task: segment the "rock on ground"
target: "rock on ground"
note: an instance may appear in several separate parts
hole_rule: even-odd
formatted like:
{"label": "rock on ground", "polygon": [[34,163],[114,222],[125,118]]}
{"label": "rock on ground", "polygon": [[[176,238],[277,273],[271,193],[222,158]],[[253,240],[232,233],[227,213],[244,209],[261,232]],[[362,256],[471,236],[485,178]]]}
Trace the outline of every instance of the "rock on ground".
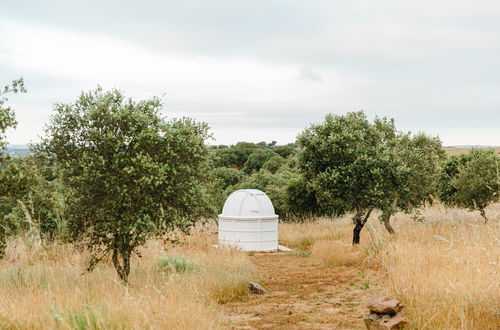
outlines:
{"label": "rock on ground", "polygon": [[384,298],[377,298],[370,301],[367,306],[370,311],[377,313],[384,314],[388,314],[392,315],[396,314],[402,310],[404,306],[400,304],[400,302],[395,299],[386,297],[382,297]]}
{"label": "rock on ground", "polygon": [[387,314],[379,315],[381,314],[372,313],[364,316],[364,321],[367,329],[374,330],[393,330],[402,329],[408,324],[407,320],[403,317],[399,315],[390,316]]}
{"label": "rock on ground", "polygon": [[263,294],[267,292],[267,290],[259,284],[255,282],[248,282],[249,289],[251,293],[258,294]]}

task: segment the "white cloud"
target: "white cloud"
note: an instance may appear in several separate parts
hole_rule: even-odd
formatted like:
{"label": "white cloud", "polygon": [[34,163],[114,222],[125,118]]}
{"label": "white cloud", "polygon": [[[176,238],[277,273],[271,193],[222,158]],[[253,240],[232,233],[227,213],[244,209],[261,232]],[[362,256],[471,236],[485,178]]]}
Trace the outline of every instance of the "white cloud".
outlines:
{"label": "white cloud", "polygon": [[323,80],[320,74],[309,67],[302,67],[299,71],[298,75],[297,76],[298,79],[303,80],[314,82],[322,82]]}
{"label": "white cloud", "polygon": [[[47,114],[51,103],[73,100],[82,89],[94,88],[99,83],[105,88],[116,87],[125,91],[127,95],[137,98],[143,98],[163,94],[168,113],[176,115],[194,115],[200,120],[207,120],[216,130],[219,125],[230,126],[246,125],[250,122],[262,124],[267,119],[287,122],[287,110],[295,110],[302,106],[309,111],[323,114],[323,103],[344,89],[347,81],[355,82],[350,79],[337,77],[331,70],[325,73],[328,77],[329,85],[312,86],[296,79],[298,68],[292,65],[277,65],[253,59],[240,57],[219,59],[203,56],[155,53],[121,40],[114,38],[38,26],[28,26],[10,22],[0,25],[2,42],[0,49],[3,60],[11,66],[27,73],[25,77],[30,93],[16,100],[39,98],[41,111]],[[27,134],[33,139],[33,132],[41,133],[42,122],[36,123],[30,122],[30,113],[34,109],[19,103],[18,114],[20,125],[11,135],[17,144],[22,135]],[[60,87],[49,97],[43,94],[48,90],[43,86],[29,86],[32,73],[68,82],[67,87]],[[233,140],[236,136],[229,129],[216,134],[223,141],[228,133]]]}
{"label": "white cloud", "polygon": [[187,115],[209,122],[217,139],[226,143],[246,139],[256,141],[290,139],[310,123],[320,121],[326,112],[342,113],[363,109],[371,117],[376,115],[394,117],[398,126],[415,131],[421,130],[440,134],[446,144],[500,144],[500,100],[498,96],[500,85],[500,35],[500,2],[489,0],[468,1],[464,0],[420,1],[367,0],[294,2],[286,0],[262,1],[194,0],[185,2],[146,0],[140,3],[126,0],[100,2],[93,0],[63,5],[59,0],[32,0],[22,4],[12,2],[2,8],[0,15],[0,74],[10,79],[22,75],[28,84],[29,94],[11,98],[17,110],[20,126],[8,136],[12,142],[23,143],[39,134],[53,102],[72,102],[80,92],[100,84],[105,88],[118,87],[131,97],[142,98],[165,94],[166,112],[176,116]]}
{"label": "white cloud", "polygon": [[408,16],[412,17],[439,18],[445,19],[456,18],[464,18],[479,17],[483,18],[492,17],[497,17],[500,13],[500,3],[496,0],[477,0],[473,1],[467,0],[422,0],[418,1],[404,0],[399,1],[387,0],[380,0],[376,1],[366,0],[349,0],[335,7],[346,13],[356,14],[365,13],[374,13],[391,15],[403,17]]}

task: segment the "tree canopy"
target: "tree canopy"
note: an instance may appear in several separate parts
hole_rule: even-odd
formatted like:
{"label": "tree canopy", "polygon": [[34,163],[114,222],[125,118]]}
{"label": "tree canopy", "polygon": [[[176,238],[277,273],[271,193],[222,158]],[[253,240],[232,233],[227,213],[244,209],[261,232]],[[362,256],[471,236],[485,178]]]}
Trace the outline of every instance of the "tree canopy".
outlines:
{"label": "tree canopy", "polygon": [[17,124],[14,111],[10,106],[6,106],[8,99],[8,94],[26,93],[28,91],[25,87],[23,78],[19,78],[21,79],[14,80],[9,84],[4,86],[0,91],[0,150],[4,150],[7,143],[5,139],[5,133],[8,128],[15,128]]}
{"label": "tree canopy", "polygon": [[46,153],[61,169],[68,191],[68,205],[67,214],[69,230],[73,240],[83,242],[94,252],[94,258],[89,266],[90,270],[105,256],[109,254],[120,278],[126,282],[130,271],[130,260],[132,253],[150,237],[162,235],[177,228],[186,230],[208,210],[204,202],[205,189],[203,184],[207,153],[204,141],[208,137],[206,125],[185,119],[167,121],[160,116],[161,102],[155,98],[136,102],[127,98],[118,90],[105,91],[98,89],[84,93],[73,103],[56,105],[44,138],[38,149]]}
{"label": "tree canopy", "polygon": [[448,206],[453,206],[466,208],[472,211],[478,210],[487,223],[488,220],[485,209],[489,204],[499,201],[500,189],[500,157],[496,155],[493,150],[472,149],[469,153],[450,157],[446,162],[438,182],[439,189],[438,190],[439,198]]}
{"label": "tree canopy", "polygon": [[[2,162],[0,165],[3,169],[5,167],[3,163],[8,159],[4,153],[7,143],[5,134],[6,134],[7,129],[16,127],[17,123],[14,110],[10,106],[6,105],[9,99],[8,98],[8,94],[26,93],[27,91],[25,87],[23,78],[13,80],[11,83],[4,86],[0,89],[0,162]],[[12,233],[12,224],[7,221],[2,221],[0,224],[0,257],[3,257],[3,253],[6,246],[7,237]],[[0,193],[2,193],[2,198],[5,198],[6,194],[10,194],[10,191],[3,189]],[[0,186],[6,187],[5,180],[4,182],[0,182]],[[19,188],[11,186],[12,190],[17,190]],[[6,178],[6,176],[0,173],[0,177]]]}
{"label": "tree canopy", "polygon": [[[432,189],[432,176],[426,181],[428,173],[435,175],[442,152],[440,141],[420,135],[414,137],[397,131],[393,120],[378,118],[371,124],[362,111],[341,115],[327,115],[324,122],[307,128],[297,139],[302,151],[300,155],[300,167],[306,179],[315,187],[319,199],[328,203],[334,208],[336,214],[354,212],[353,221],[355,226],[353,232],[353,244],[359,244],[361,231],[373,210],[378,209],[382,211],[380,218],[390,232],[394,232],[389,223],[389,216],[401,210],[406,211],[419,206],[429,196]],[[422,161],[429,161],[429,165],[422,165]],[[429,155],[423,155],[432,150]]]}

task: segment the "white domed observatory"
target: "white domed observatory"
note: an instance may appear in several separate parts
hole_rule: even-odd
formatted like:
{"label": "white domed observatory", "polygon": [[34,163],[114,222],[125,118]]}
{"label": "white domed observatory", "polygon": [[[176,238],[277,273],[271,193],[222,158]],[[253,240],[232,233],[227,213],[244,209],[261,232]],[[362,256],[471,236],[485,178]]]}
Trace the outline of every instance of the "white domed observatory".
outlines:
{"label": "white domed observatory", "polygon": [[224,205],[222,212],[219,216],[219,246],[230,246],[238,248],[245,251],[273,251],[278,250],[278,215],[276,215],[271,201],[265,193],[259,190],[253,189],[242,189],[234,192],[228,197]]}

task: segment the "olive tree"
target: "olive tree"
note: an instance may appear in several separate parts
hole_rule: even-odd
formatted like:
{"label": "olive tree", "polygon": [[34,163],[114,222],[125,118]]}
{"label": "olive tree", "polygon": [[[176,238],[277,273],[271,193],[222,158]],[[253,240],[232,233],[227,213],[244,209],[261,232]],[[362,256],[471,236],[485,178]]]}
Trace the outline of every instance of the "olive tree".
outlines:
{"label": "olive tree", "polygon": [[275,155],[268,160],[262,165],[262,169],[270,171],[271,173],[275,173],[287,163],[286,159],[279,155]]}
{"label": "olive tree", "polygon": [[399,211],[409,212],[430,200],[435,189],[435,180],[439,172],[441,160],[444,156],[440,141],[422,134],[412,135],[397,131],[393,120],[378,118],[371,123],[362,112],[354,112],[341,116],[327,115],[324,122],[307,128],[297,139],[302,149],[300,156],[300,166],[305,178],[316,192],[319,201],[330,204],[329,213],[338,215],[353,211],[353,244],[359,244],[360,233],[374,208],[381,211],[379,219],[390,233],[395,234],[390,222],[390,217]]}
{"label": "olive tree", "polygon": [[7,129],[16,127],[17,123],[15,119],[15,115],[14,111],[10,106],[6,106],[8,99],[7,94],[26,93],[27,90],[24,85],[24,81],[21,77],[20,79],[14,80],[9,84],[4,86],[0,91],[0,148],[3,152],[7,143],[5,139],[5,134]]}
{"label": "olive tree", "polygon": [[392,178],[388,181],[384,188],[387,197],[380,201],[380,206],[381,212],[379,219],[391,234],[395,233],[390,223],[390,217],[399,211],[409,213],[416,209],[423,207],[427,203],[432,203],[437,190],[436,183],[439,177],[442,163],[446,156],[440,141],[437,137],[430,137],[422,133],[414,135],[398,133],[390,139],[385,141],[385,145],[390,149],[390,153],[393,158]]}
{"label": "olive tree", "polygon": [[[24,81],[22,78],[14,80],[11,83],[1,87],[0,92],[0,162],[7,160],[4,153],[7,143],[5,134],[8,128],[15,128],[17,124],[14,111],[10,106],[6,105],[8,101],[8,94],[26,93],[26,89],[24,85]],[[3,256],[3,252],[6,246],[7,239],[10,233],[9,228],[10,226],[2,221],[0,224],[0,257]],[[2,196],[6,193],[2,191]]]}
{"label": "olive tree", "polygon": [[172,120],[168,121],[160,115],[161,102],[156,98],[136,102],[127,98],[118,90],[105,91],[98,89],[84,93],[72,104],[56,104],[39,149],[47,153],[61,169],[66,186],[68,198],[66,215],[72,240],[82,242],[94,253],[89,266],[91,271],[102,258],[109,255],[120,278],[127,283],[129,274],[132,254],[151,237],[161,236],[175,229],[187,230],[208,208],[204,202],[205,185],[200,184],[204,181],[207,152],[204,142],[208,136],[206,124],[197,123],[189,119]]}
{"label": "olive tree", "polygon": [[275,156],[279,156],[276,153],[269,149],[257,149],[257,150],[251,153],[248,158],[245,164],[244,171],[247,174],[251,174],[251,173],[259,171],[266,162]]}
{"label": "olive tree", "polygon": [[298,174],[297,176],[289,180],[287,185],[283,188],[285,191],[285,199],[288,213],[287,216],[287,220],[292,221],[301,221],[305,220],[309,217],[318,216],[334,216],[339,215],[338,208],[334,205],[326,203],[323,201],[318,199],[317,193],[312,185],[306,180],[302,174]]}
{"label": "olive tree", "polygon": [[32,236],[38,236],[38,239],[43,243],[49,242],[62,237],[64,226],[63,216],[65,203],[64,188],[60,179],[57,173],[57,168],[49,164],[45,163],[43,157],[30,155],[28,156],[6,160],[0,164],[0,192],[4,198],[8,198],[14,203],[18,205],[25,219],[19,221],[28,224],[28,233]]}
{"label": "olive tree", "polygon": [[247,160],[249,155],[257,148],[257,146],[250,144],[240,142],[236,145],[224,148],[217,149],[213,150],[213,162],[216,167],[225,167],[239,169],[243,169]]}
{"label": "olive tree", "polygon": [[444,204],[448,206],[453,206],[466,208],[471,211],[478,210],[486,223],[489,220],[484,209],[490,204],[499,201],[500,189],[500,157],[496,155],[493,150],[488,150],[472,149],[469,153],[450,157],[444,167],[439,180],[439,197]]}
{"label": "olive tree", "polygon": [[377,120],[375,124],[370,123],[362,112],[355,112],[340,116],[329,114],[321,124],[312,125],[299,135],[298,140],[299,145],[303,149],[300,155],[300,167],[306,179],[310,181],[315,188],[320,199],[326,201],[335,206],[337,215],[353,211],[353,244],[359,244],[361,231],[366,223],[372,211],[376,208],[381,208],[392,201],[393,196],[385,192],[395,174],[396,163],[399,158],[394,158],[384,143],[384,139],[391,139],[396,134],[393,122],[385,120]]}

